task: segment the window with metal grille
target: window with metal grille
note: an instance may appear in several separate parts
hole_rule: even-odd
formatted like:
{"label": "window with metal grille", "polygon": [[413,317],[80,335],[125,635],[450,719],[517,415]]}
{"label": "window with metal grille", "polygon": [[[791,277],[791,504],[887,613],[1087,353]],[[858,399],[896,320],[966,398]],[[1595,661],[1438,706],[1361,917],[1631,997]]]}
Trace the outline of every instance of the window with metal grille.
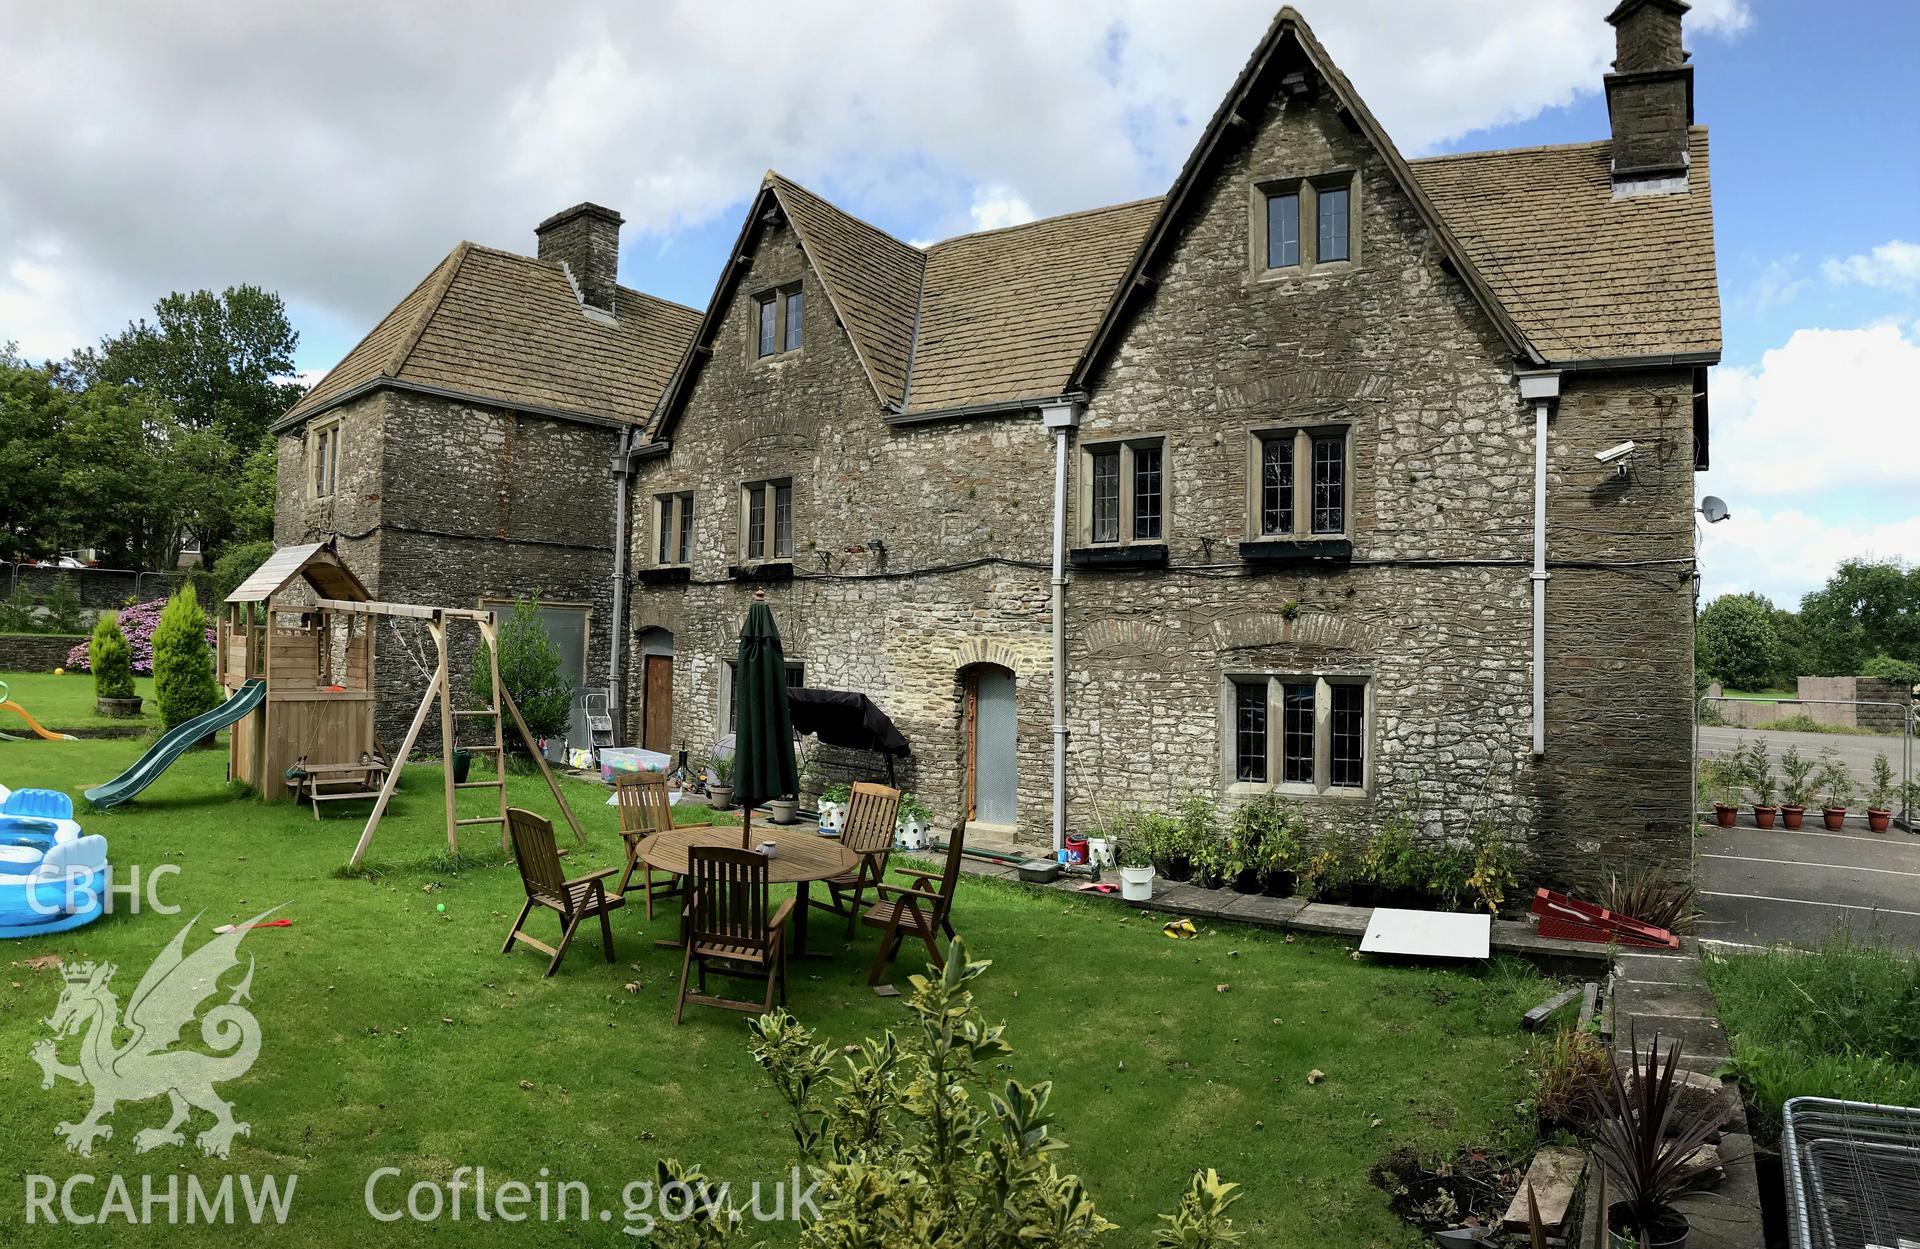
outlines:
{"label": "window with metal grille", "polygon": [[674,521],[675,505],[675,496],[668,495],[659,497],[658,504],[657,545],[656,562],[663,565],[675,562],[671,557],[672,549],[672,536],[675,531]]}
{"label": "window with metal grille", "polygon": [[1234,686],[1235,704],[1235,776],[1238,781],[1264,783],[1268,778],[1268,719],[1267,684],[1264,680],[1257,683],[1238,683]]}
{"label": "window with metal grille", "polygon": [[788,351],[798,350],[802,342],[802,293],[798,288],[786,293],[784,308],[783,350]]}
{"label": "window with metal grille", "polygon": [[1111,543],[1120,540],[1120,447],[1108,447],[1095,450],[1092,455],[1092,529],[1091,540],[1096,543]]}
{"label": "window with metal grille", "polygon": [[1260,437],[1260,534],[1265,535],[1289,535],[1294,529],[1294,435],[1289,432]]}
{"label": "window with metal grille", "polygon": [[1309,683],[1285,683],[1282,687],[1283,728],[1282,735],[1282,781],[1290,783],[1314,784],[1315,708],[1315,685]]}
{"label": "window with metal grille", "polygon": [[1329,784],[1333,786],[1359,788],[1365,785],[1365,739],[1364,724],[1365,690],[1363,686],[1351,684],[1330,684],[1330,765]]}
{"label": "window with metal grille", "polygon": [[1316,435],[1312,440],[1312,532],[1319,534],[1337,534],[1345,531],[1345,439],[1343,435]]}
{"label": "window with metal grille", "polygon": [[1132,452],[1133,466],[1133,538],[1137,541],[1158,541],[1162,532],[1162,448],[1156,445],[1135,447]]}
{"label": "window with metal grille", "polygon": [[1267,248],[1266,267],[1270,269],[1297,266],[1300,262],[1299,234],[1300,214],[1300,196],[1295,191],[1268,194],[1266,201],[1267,233]]}
{"label": "window with metal grille", "polygon": [[793,552],[792,486],[790,482],[774,483],[772,494],[774,498],[773,553],[775,558],[790,558]]}
{"label": "window with metal grille", "polygon": [[1350,260],[1349,229],[1349,213],[1350,191],[1345,188],[1323,188],[1318,189],[1316,196],[1317,240],[1316,263]]}
{"label": "window with metal grille", "polygon": [[748,517],[746,541],[746,554],[748,559],[763,559],[766,548],[766,494],[763,489],[749,488],[748,499]]}

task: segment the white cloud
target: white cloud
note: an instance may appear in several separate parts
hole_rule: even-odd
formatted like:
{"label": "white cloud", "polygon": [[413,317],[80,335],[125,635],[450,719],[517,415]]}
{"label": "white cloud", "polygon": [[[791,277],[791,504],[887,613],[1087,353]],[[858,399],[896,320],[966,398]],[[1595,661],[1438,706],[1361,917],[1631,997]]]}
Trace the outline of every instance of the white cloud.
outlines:
{"label": "white cloud", "polygon": [[1744,301],[1753,312],[1762,312],[1790,303],[1807,286],[1807,280],[1799,275],[1799,259],[1798,255],[1770,261],[1755,278]]}
{"label": "white cloud", "polygon": [[1732,518],[1702,530],[1702,565],[1705,596],[1753,588],[1787,605],[1823,582],[1839,559],[1867,555],[1920,559],[1920,428],[1913,396],[1920,393],[1920,327],[1888,323],[1850,330],[1803,329],[1763,356],[1757,367],[1721,367],[1712,376],[1712,470],[1700,478],[1699,493],[1721,495],[1732,509]]}
{"label": "white cloud", "polygon": [[1920,288],[1920,245],[1899,240],[1893,240],[1874,247],[1869,253],[1852,255],[1843,259],[1830,257],[1822,264],[1822,271],[1829,281],[1905,290]]}
{"label": "white cloud", "polygon": [[1003,185],[976,188],[969,212],[975,230],[990,230],[1023,224],[1037,219],[1037,215],[1026,199]]}
{"label": "white cloud", "polygon": [[[621,209],[646,256],[674,229],[710,221],[751,195],[763,170],[775,166],[899,231],[934,238],[970,228],[973,187],[1016,187],[1027,212],[1055,213],[1161,192],[1273,14],[1276,0],[1175,5],[1159,0],[1007,0],[883,5],[837,0],[790,7],[734,0],[673,0],[640,7],[599,0],[459,8],[347,0],[325,5],[115,5],[77,3],[12,6],[0,65],[0,338],[70,346],[116,328],[169,289],[255,281],[347,326],[370,324],[461,237],[526,250],[534,223],[561,206],[591,198]],[[1310,5],[1318,34],[1409,154],[1598,90],[1612,49],[1599,2],[1479,0],[1467,9],[1410,0]],[[1695,36],[1736,32],[1748,20],[1741,0],[1700,0],[1688,22]],[[14,257],[41,264],[57,253],[57,271],[18,270]]]}

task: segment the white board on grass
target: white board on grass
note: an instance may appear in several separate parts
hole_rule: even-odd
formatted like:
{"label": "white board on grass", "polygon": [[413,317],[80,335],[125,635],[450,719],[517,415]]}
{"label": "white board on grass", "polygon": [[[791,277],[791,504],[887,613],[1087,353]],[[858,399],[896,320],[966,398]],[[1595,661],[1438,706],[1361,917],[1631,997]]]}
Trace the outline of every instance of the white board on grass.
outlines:
{"label": "white board on grass", "polygon": [[1360,947],[1363,952],[1437,958],[1484,959],[1490,957],[1490,934],[1491,916],[1484,914],[1435,912],[1377,907],[1372,913]]}

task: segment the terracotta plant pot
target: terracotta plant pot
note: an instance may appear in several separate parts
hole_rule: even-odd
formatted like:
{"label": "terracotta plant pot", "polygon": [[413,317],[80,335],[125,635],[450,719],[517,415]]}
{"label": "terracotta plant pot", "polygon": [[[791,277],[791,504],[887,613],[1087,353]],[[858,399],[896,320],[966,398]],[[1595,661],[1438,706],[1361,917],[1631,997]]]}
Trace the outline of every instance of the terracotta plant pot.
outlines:
{"label": "terracotta plant pot", "polygon": [[1890,825],[1891,810],[1884,810],[1869,808],[1868,813],[1868,823],[1870,830],[1875,833],[1886,833]]}
{"label": "terracotta plant pot", "polygon": [[1737,807],[1715,802],[1714,807],[1715,817],[1717,825],[1722,828],[1731,828],[1736,825],[1739,811]]}
{"label": "terracotta plant pot", "polygon": [[1825,828],[1829,831],[1837,832],[1843,830],[1848,808],[1836,808],[1828,807],[1823,809],[1823,820]]}
{"label": "terracotta plant pot", "polygon": [[1756,826],[1761,829],[1772,829],[1775,825],[1778,812],[1778,808],[1774,806],[1763,806],[1757,805],[1752,808]]}
{"label": "terracotta plant pot", "polygon": [[1784,806],[1780,808],[1783,826],[1788,830],[1800,830],[1806,808],[1797,806]]}

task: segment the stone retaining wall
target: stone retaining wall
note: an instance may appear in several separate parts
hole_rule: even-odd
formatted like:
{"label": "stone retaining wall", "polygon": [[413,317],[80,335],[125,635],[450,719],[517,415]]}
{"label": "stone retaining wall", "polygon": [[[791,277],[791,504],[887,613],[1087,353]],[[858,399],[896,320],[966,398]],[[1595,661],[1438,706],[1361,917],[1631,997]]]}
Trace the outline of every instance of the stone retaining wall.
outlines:
{"label": "stone retaining wall", "polygon": [[45,634],[0,634],[0,672],[48,672],[56,667],[64,665],[72,647],[88,640],[85,635]]}

